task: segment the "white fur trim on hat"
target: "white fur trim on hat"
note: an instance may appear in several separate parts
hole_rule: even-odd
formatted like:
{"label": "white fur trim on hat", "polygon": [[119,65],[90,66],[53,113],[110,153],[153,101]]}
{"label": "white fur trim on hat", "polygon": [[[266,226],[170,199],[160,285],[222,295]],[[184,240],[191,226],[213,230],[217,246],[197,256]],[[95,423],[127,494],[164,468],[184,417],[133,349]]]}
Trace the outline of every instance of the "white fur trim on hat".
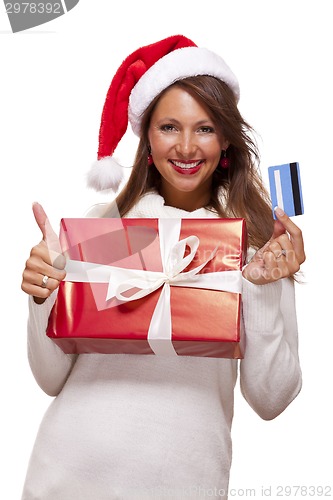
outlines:
{"label": "white fur trim on hat", "polygon": [[123,168],[117,161],[114,157],[108,156],[96,161],[92,164],[91,168],[87,175],[87,182],[88,186],[98,191],[106,191],[111,189],[115,192],[117,191],[123,178]]}
{"label": "white fur trim on hat", "polygon": [[174,51],[166,55],[160,59],[150,68],[146,72],[140,79],[134,87],[130,96],[128,114],[133,131],[136,135],[140,134],[141,115],[156,96],[163,90],[176,81],[192,76],[201,75],[208,75],[217,77],[226,83],[234,93],[238,103],[240,93],[238,80],[229,67],[221,57],[208,49],[196,47],[185,47]]}

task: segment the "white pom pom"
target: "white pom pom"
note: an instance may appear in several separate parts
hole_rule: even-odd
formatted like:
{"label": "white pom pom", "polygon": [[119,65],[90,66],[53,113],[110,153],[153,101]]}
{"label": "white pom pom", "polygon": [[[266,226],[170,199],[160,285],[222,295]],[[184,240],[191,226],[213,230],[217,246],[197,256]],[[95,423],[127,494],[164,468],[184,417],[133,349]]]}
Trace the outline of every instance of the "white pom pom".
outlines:
{"label": "white pom pom", "polygon": [[123,168],[113,157],[109,156],[101,159],[93,163],[90,170],[87,175],[87,182],[88,186],[98,191],[106,191],[111,190],[115,192],[117,191],[121,182],[123,178]]}

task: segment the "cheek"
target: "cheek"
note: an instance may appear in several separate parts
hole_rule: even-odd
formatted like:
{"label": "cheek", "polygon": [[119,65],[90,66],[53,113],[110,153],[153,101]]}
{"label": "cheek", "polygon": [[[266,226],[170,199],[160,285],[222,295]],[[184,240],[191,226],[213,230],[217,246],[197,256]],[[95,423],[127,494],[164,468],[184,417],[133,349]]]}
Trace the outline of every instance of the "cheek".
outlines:
{"label": "cheek", "polygon": [[203,135],[198,135],[197,140],[197,145],[200,147],[212,152],[221,151],[223,148],[223,143],[219,138],[217,134],[201,134]]}
{"label": "cheek", "polygon": [[202,151],[204,151],[206,156],[213,159],[216,158],[220,158],[221,154],[221,152],[223,148],[219,141],[210,139],[211,140],[207,139],[208,140],[203,140],[201,143],[201,147]]}
{"label": "cheek", "polygon": [[173,137],[158,136],[157,134],[153,134],[149,139],[152,152],[155,156],[162,155],[166,153],[168,151],[174,146],[174,142],[176,142],[171,138]]}

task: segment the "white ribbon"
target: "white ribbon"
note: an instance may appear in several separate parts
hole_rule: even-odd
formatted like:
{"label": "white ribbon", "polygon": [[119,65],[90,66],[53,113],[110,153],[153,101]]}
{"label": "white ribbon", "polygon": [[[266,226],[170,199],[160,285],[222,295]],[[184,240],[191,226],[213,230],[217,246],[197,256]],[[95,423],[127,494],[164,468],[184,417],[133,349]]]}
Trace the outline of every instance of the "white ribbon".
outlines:
{"label": "white ribbon", "polygon": [[[172,336],[170,286],[177,286],[209,289],[237,293],[241,293],[242,275],[240,270],[214,272],[198,274],[216,254],[217,248],[213,250],[209,258],[199,266],[187,272],[182,272],[193,260],[199,246],[200,241],[197,236],[191,236],[179,241],[181,226],[181,219],[159,219],[158,224],[159,228],[160,248],[163,271],[159,272],[143,270],[127,269],[111,266],[79,261],[69,260],[66,266],[66,281],[74,281],[96,283],[109,283],[106,300],[116,297],[121,303],[139,299],[162,287],[161,293],[152,316],[147,337],[149,345],[155,354],[164,356],[177,355],[171,340]],[[184,258],[184,254],[187,245],[191,252]],[[125,294],[134,289],[138,290],[131,295]]]}

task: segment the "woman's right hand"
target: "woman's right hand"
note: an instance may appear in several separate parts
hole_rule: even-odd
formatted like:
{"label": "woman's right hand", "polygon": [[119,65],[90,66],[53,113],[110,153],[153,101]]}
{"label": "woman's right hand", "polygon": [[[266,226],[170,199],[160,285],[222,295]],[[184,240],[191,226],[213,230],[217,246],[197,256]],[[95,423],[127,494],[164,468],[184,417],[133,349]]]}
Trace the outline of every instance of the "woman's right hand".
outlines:
{"label": "woman's right hand", "polygon": [[32,208],[37,223],[42,233],[42,239],[40,243],[32,248],[24,270],[21,288],[26,293],[33,296],[36,303],[42,304],[53,291],[57,289],[60,283],[66,276],[65,268],[66,260],[64,256],[61,252],[61,247],[58,237],[52,228],[44,210],[40,204],[34,203]]}

